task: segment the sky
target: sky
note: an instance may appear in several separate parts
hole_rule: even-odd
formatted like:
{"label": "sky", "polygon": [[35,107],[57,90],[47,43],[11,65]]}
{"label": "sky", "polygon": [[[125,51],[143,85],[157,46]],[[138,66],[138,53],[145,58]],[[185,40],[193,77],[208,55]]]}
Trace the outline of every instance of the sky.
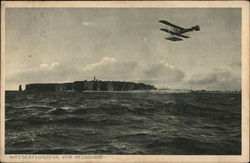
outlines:
{"label": "sky", "polygon": [[[230,90],[241,90],[241,9],[235,8],[7,8],[5,25],[6,29],[5,70],[5,86],[8,91],[18,89],[19,84],[40,83],[70,82],[80,80],[91,80],[95,77],[101,80],[113,80],[139,82],[154,85],[158,88],[185,89]],[[170,35],[159,29],[167,27],[157,21],[165,20],[182,27],[188,28],[199,24],[201,30],[187,33],[191,38],[176,42],[165,40]]]}

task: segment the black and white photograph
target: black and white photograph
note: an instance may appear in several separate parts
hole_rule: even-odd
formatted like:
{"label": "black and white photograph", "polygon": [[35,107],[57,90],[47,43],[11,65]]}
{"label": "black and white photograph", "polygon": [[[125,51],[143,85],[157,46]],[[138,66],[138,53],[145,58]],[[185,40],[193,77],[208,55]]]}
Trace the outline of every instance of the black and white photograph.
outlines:
{"label": "black and white photograph", "polygon": [[132,1],[130,5],[110,7],[65,7],[29,7],[4,7],[4,56],[1,57],[3,88],[1,84],[4,112],[4,137],[4,155],[89,155],[99,157],[107,155],[174,155],[179,156],[183,155],[214,156],[242,156],[244,151],[242,117],[244,100],[243,91],[247,94],[249,90],[244,89],[243,79],[247,80],[243,68],[243,23],[243,7],[165,7],[157,6],[151,7],[132,7]]}

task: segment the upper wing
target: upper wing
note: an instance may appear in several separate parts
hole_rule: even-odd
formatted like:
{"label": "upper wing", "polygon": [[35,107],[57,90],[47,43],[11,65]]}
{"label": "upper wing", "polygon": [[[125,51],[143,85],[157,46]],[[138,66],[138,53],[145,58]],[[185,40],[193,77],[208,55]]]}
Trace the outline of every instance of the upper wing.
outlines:
{"label": "upper wing", "polygon": [[165,29],[161,28],[163,29],[159,29],[163,31],[164,31],[173,35],[179,36],[185,38],[190,38],[190,37],[177,33],[173,32],[169,30]]}
{"label": "upper wing", "polygon": [[160,20],[159,22],[163,23],[164,24],[168,25],[181,30],[184,30],[184,28],[178,26],[166,21],[167,20]]}

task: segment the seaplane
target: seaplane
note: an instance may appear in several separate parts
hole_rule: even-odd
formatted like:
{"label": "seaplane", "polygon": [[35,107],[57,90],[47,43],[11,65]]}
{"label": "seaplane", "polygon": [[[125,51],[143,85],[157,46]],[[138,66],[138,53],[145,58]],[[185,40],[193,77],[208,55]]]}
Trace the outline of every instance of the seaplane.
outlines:
{"label": "seaplane", "polygon": [[[159,20],[159,22],[165,24],[166,26],[166,28],[163,28],[159,29],[170,34],[171,36],[164,39],[166,39],[172,41],[182,41],[184,37],[185,38],[191,38],[188,36],[182,34],[193,31],[200,31],[200,29],[199,25],[194,26],[189,28],[184,28],[173,24],[165,20]],[[167,28],[168,27],[170,28]]]}

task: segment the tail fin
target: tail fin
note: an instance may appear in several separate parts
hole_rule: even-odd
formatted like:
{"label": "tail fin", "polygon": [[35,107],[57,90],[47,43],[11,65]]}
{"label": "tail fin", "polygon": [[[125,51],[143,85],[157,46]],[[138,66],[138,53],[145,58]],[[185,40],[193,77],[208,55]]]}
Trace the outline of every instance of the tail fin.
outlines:
{"label": "tail fin", "polygon": [[200,29],[199,25],[195,25],[197,26],[193,26],[192,29],[196,31],[200,31]]}

